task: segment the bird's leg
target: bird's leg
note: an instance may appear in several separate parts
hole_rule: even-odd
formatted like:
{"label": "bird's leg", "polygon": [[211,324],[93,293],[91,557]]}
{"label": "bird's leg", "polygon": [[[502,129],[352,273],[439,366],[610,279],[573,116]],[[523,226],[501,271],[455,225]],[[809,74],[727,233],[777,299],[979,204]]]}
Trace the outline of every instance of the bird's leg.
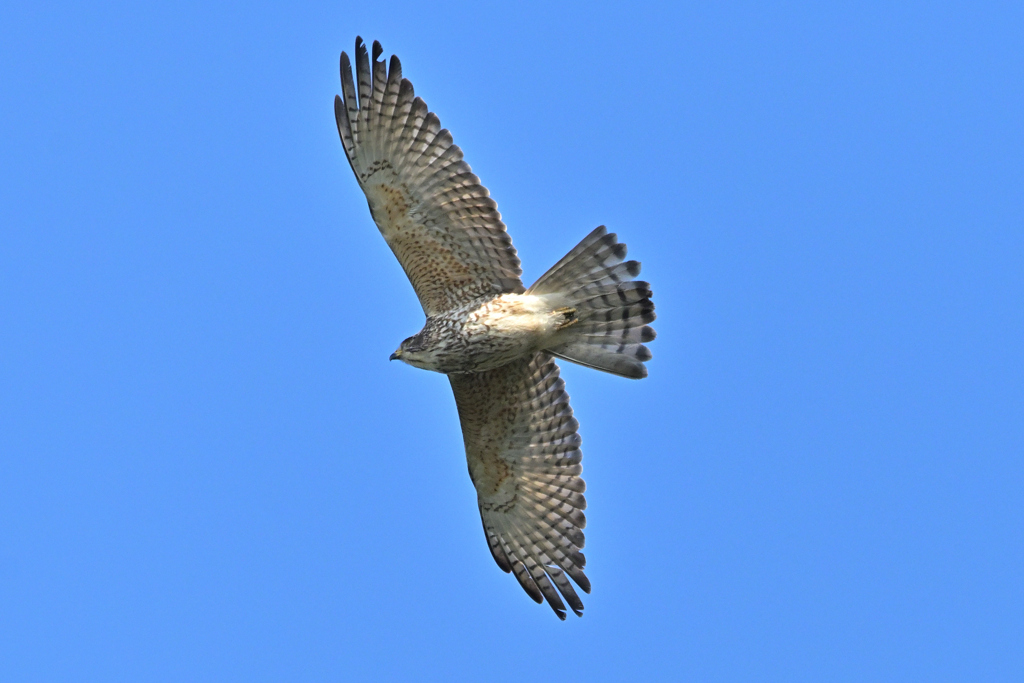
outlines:
{"label": "bird's leg", "polygon": [[562,316],[562,319],[556,323],[556,330],[562,330],[578,322],[577,312],[576,308],[570,307],[564,307],[553,310],[552,313]]}

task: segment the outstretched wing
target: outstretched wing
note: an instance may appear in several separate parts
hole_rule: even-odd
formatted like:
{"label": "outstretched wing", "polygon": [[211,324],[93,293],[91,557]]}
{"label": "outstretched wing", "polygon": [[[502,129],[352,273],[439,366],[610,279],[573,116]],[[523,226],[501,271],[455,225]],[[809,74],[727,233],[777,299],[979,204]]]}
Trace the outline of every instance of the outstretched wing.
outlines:
{"label": "outstretched wing", "polygon": [[590,593],[590,583],[584,574],[585,560],[583,553],[585,518],[584,481],[580,478],[582,457],[577,427],[557,366],[549,354],[540,353],[487,372],[449,375],[460,416],[470,474],[476,488],[484,530],[495,561],[506,572],[512,571],[525,591],[538,603],[545,599],[562,620],[567,615],[559,591],[576,615],[582,616],[583,604],[566,576],[571,577],[584,592]]}
{"label": "outstretched wing", "polygon": [[523,292],[520,263],[495,204],[463,158],[462,152],[421,98],[415,97],[412,84],[402,77],[400,61],[392,55],[389,69],[379,58],[383,48],[374,41],[372,64],[361,38],[357,38],[355,50],[357,85],[353,81],[350,59],[344,51],[341,56],[341,79],[344,99],[335,96],[335,111],[338,129],[350,165],[367,197],[373,219],[406,272],[428,317],[449,310],[473,299],[508,292]]}

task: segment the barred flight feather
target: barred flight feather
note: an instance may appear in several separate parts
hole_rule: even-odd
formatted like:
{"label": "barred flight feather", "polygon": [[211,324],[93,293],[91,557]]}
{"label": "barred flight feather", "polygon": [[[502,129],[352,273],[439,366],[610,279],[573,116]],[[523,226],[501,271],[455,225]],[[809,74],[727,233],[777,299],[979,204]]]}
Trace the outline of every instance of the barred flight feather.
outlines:
{"label": "barred flight feather", "polygon": [[[552,357],[542,352],[488,372],[450,375],[465,439],[470,474],[477,489],[483,526],[498,567],[513,573],[526,592],[539,603],[545,599],[559,617],[565,619],[565,603],[578,615],[584,607],[566,577],[572,578],[585,593],[591,588],[583,572],[586,560],[580,550],[584,545],[585,510],[584,483],[580,476],[580,441],[565,388]],[[498,424],[493,417],[514,406],[511,418]]]}
{"label": "barred flight feather", "polygon": [[349,55],[343,53],[340,61],[342,94],[335,102],[337,126],[347,158],[368,199],[375,222],[405,270],[428,316],[451,310],[469,298],[522,290],[520,262],[495,204],[463,158],[462,152],[421,98],[415,96],[412,84],[402,77],[400,60],[393,56],[388,64],[379,60],[383,49],[374,41],[371,56],[361,38],[356,40],[354,79]]}

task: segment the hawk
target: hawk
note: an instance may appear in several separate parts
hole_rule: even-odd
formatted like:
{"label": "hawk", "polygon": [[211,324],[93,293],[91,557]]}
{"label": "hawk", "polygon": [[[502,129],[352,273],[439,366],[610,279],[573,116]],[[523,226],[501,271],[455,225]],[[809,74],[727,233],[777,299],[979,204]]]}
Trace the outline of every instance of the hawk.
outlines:
{"label": "hawk", "polygon": [[585,498],[578,427],[554,357],[628,378],[644,378],[655,316],[649,283],[634,280],[641,270],[638,261],[625,261],[626,247],[601,225],[527,289],[522,283],[520,261],[494,202],[464,159],[462,151],[402,74],[400,60],[378,61],[383,49],[375,40],[371,56],[358,36],[355,45],[355,81],[348,54],[341,52],[341,96],[334,97],[337,127],[347,159],[368,201],[371,216],[411,282],[427,318],[421,331],[403,341],[391,357],[416,367],[448,374],[464,437],[469,473],[476,490],[486,540],[497,565],[513,575],[534,601],[546,601],[562,621],[566,618],[565,602],[580,617],[584,606],[569,579],[588,594],[591,587],[584,571]]}

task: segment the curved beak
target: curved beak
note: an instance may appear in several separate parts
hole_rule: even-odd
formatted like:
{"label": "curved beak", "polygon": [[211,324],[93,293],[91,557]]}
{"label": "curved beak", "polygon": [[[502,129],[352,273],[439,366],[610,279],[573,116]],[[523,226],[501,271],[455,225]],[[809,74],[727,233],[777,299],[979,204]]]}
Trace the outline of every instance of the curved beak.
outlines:
{"label": "curved beak", "polygon": [[399,349],[392,353],[389,358],[389,362],[400,358],[401,356],[401,349]]}

